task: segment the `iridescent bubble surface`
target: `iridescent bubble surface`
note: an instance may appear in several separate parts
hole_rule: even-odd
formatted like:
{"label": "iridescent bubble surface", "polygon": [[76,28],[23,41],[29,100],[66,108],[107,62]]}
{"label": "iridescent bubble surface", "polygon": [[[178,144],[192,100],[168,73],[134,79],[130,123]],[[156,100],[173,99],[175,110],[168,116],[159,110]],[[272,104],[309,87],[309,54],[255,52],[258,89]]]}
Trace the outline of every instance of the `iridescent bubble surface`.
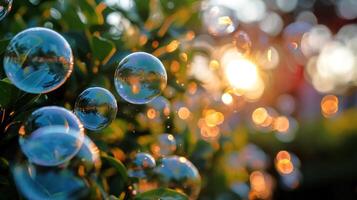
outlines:
{"label": "iridescent bubble surface", "polygon": [[93,131],[97,131],[102,129],[106,127],[115,119],[117,112],[117,103],[115,97],[107,90],[103,88],[97,87],[92,87],[83,91],[78,97],[76,101],[74,111],[75,113],[83,124],[85,128]]}
{"label": "iridescent bubble surface", "polygon": [[0,0],[0,21],[5,18],[10,11],[12,7],[12,1],[14,0]]}
{"label": "iridescent bubble surface", "polygon": [[155,160],[150,154],[146,153],[137,153],[133,159],[130,167],[128,171],[129,176],[131,177],[142,178],[146,178],[147,176],[146,170],[151,170],[156,166],[156,162]]}
{"label": "iridescent bubble surface", "polygon": [[200,191],[201,183],[201,178],[196,167],[188,160],[186,158],[177,156],[171,156],[163,158],[162,159],[155,169],[155,174],[158,179],[158,185],[161,187],[166,187],[177,190],[183,192],[188,195],[190,199],[197,199]]}
{"label": "iridescent bubble surface", "polygon": [[137,52],[129,55],[124,58],[119,64],[115,72],[114,79],[115,86],[118,93],[123,99],[131,103],[136,104],[143,104],[148,103],[160,94],[165,88],[167,84],[167,76],[166,71],[163,65],[160,60],[150,54],[143,52]]}
{"label": "iridescent bubble surface", "polygon": [[10,42],[5,52],[3,64],[7,76],[15,86],[24,91],[30,93],[45,93],[53,91],[62,85],[71,74],[73,67],[73,60],[72,51],[68,43],[61,35],[56,32],[46,28],[29,28],[17,34]]}
{"label": "iridescent bubble surface", "polygon": [[63,108],[55,106],[47,106],[34,111],[24,124],[20,131],[20,136],[19,140],[20,146],[23,152],[29,160],[31,162],[43,166],[54,166],[59,165],[69,160],[74,157],[81,147],[82,145],[84,134],[82,125],[76,116],[69,111]]}
{"label": "iridescent bubble surface", "polygon": [[12,172],[15,183],[18,189],[25,198],[30,199],[51,199],[56,200],[73,199],[77,199],[81,198],[86,195],[89,191],[87,187],[86,183],[84,179],[76,176],[76,172],[71,170],[53,167],[42,167],[25,162],[23,163],[16,163],[12,168]]}
{"label": "iridescent bubble surface", "polygon": [[177,148],[176,144],[176,140],[173,135],[169,134],[162,134],[160,135],[159,135],[157,140],[157,144],[159,148],[159,150],[158,152],[160,156],[165,156],[173,154],[173,153],[176,149]]}

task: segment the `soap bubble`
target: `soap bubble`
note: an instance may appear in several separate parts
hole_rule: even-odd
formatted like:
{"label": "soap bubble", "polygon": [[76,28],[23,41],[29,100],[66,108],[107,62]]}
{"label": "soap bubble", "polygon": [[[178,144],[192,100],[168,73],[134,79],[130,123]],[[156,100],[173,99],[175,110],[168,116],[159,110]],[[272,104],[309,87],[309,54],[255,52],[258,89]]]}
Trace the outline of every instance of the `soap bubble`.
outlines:
{"label": "soap bubble", "polygon": [[197,169],[190,161],[183,157],[173,156],[163,158],[154,170],[155,176],[157,176],[157,180],[160,187],[166,187],[180,191],[181,191],[188,195],[192,199],[197,199],[200,191],[201,183],[201,178],[199,174]]}
{"label": "soap bubble", "polygon": [[119,64],[115,72],[114,81],[116,89],[119,95],[125,100],[131,103],[136,104],[143,104],[147,103],[151,101],[156,97],[165,89],[167,82],[167,76],[166,71],[163,65],[160,60],[150,54],[143,52],[137,52],[129,55],[124,58]]}
{"label": "soap bubble", "polygon": [[101,164],[98,147],[85,135],[83,142],[83,144],[77,155],[69,162],[65,165],[55,166],[40,166],[26,161],[21,157],[17,159],[12,168],[12,173],[16,186],[23,196],[29,199],[85,199],[86,195],[90,195],[90,186],[95,179]]}
{"label": "soap bubble", "polygon": [[12,82],[18,88],[29,93],[45,93],[53,91],[62,85],[71,74],[73,67],[73,60],[72,51],[66,40],[59,34],[47,28],[30,28],[18,33],[10,42],[6,50],[4,57],[4,68],[7,76]]}
{"label": "soap bubble", "polygon": [[154,152],[161,156],[165,156],[173,154],[173,153],[176,149],[177,148],[176,144],[176,140],[173,135],[169,134],[162,134],[158,136],[157,140],[157,144],[159,148],[157,148],[157,152]]}
{"label": "soap bubble", "polygon": [[69,111],[63,108],[55,106],[47,106],[39,109],[33,112],[22,127],[20,131],[20,136],[19,140],[20,146],[23,152],[27,157],[29,161],[42,166],[54,166],[59,165],[69,160],[74,157],[81,147],[83,141],[84,133],[82,125],[76,116]]}
{"label": "soap bubble", "polygon": [[15,165],[12,169],[13,176],[17,187],[24,197],[31,199],[53,199],[57,200],[64,199],[77,199],[80,197],[84,196],[86,192],[88,192],[85,180],[75,176],[74,172],[66,169],[54,168],[43,167],[34,165],[29,163]]}
{"label": "soap bubble", "polygon": [[150,154],[146,153],[137,153],[132,161],[130,168],[128,171],[129,176],[131,177],[142,178],[146,178],[147,176],[147,171],[152,169],[156,166],[156,162],[155,160]]}
{"label": "soap bubble", "polygon": [[12,1],[14,0],[0,0],[0,21],[6,17],[6,16],[10,11],[12,7]]}
{"label": "soap bubble", "polygon": [[104,128],[109,125],[116,116],[117,112],[117,103],[115,97],[107,90],[103,88],[97,87],[92,87],[85,90],[79,95],[75,104],[74,111],[83,124],[85,128],[93,131],[97,131]]}
{"label": "soap bubble", "polygon": [[238,32],[234,34],[234,43],[239,52],[246,55],[250,52],[252,44],[251,40],[248,34],[244,31],[238,31]]}

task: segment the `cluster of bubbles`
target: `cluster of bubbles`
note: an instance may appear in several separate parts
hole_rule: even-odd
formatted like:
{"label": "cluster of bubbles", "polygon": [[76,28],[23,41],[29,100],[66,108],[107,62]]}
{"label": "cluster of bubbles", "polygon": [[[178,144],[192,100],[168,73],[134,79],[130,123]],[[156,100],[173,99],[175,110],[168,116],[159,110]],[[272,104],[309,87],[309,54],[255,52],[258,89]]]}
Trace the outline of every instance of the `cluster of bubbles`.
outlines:
{"label": "cluster of bubbles", "polygon": [[0,3],[0,21],[6,17],[10,11],[12,7],[12,1],[14,0],[1,0]]}
{"label": "cluster of bubbles", "polygon": [[197,199],[201,186],[201,178],[197,169],[189,160],[184,157],[173,155],[173,154],[176,149],[176,141],[173,135],[169,134],[160,134],[158,137],[152,152],[154,156],[148,153],[136,153],[132,160],[128,170],[129,177],[135,179],[133,191],[135,194],[162,187],[169,188],[182,192],[188,195],[190,199]]}
{"label": "cluster of bubbles", "polygon": [[32,113],[24,123],[20,130],[19,144],[24,155],[17,158],[12,167],[12,172],[16,186],[27,199],[74,199],[83,198],[90,193],[90,189],[88,182],[93,182],[97,176],[97,172],[101,165],[101,162],[98,148],[84,132],[83,126],[77,117],[71,112],[62,107],[52,106],[46,106],[38,109]]}
{"label": "cluster of bubbles", "polygon": [[[59,106],[48,106],[40,108],[31,113],[19,131],[19,142],[23,155],[14,164],[12,168],[13,177],[18,188],[25,197],[31,199],[74,199],[83,198],[90,193],[89,183],[95,180],[101,164],[98,148],[84,132],[84,128],[93,131],[99,131],[106,127],[117,117],[117,102],[113,94],[105,88],[97,87],[91,87],[83,91],[77,98],[73,112]],[[29,28],[17,34],[10,42],[6,49],[4,57],[4,69],[8,78],[18,88],[28,93],[40,94],[51,92],[63,85],[72,72],[73,68],[73,57],[71,48],[67,41],[58,33],[46,28]],[[114,80],[117,91],[124,100],[134,104],[142,104],[151,102],[166,88],[167,76],[165,69],[159,59],[147,53],[137,52],[129,55],[121,61],[115,73]],[[134,163],[137,168],[155,167],[155,160],[139,154]],[[174,150],[171,146],[175,144],[172,136],[167,138],[162,137],[158,142],[162,145],[161,154],[165,155]],[[1,19],[11,7],[11,1],[0,2]]]}

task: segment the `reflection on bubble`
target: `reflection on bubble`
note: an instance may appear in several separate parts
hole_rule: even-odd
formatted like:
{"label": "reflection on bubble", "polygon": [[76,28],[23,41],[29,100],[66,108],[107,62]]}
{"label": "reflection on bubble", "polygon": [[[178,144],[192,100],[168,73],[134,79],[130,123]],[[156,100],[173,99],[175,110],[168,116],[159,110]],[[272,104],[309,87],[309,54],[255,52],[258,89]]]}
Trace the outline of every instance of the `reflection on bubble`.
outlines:
{"label": "reflection on bubble", "polygon": [[157,141],[152,147],[152,149],[153,153],[157,156],[167,156],[173,154],[177,147],[176,144],[176,140],[173,135],[169,134],[162,134],[158,136]]}
{"label": "reflection on bubble", "polygon": [[56,200],[71,199],[76,199],[83,198],[89,191],[86,184],[85,180],[75,175],[75,171],[72,171],[68,169],[42,167],[31,164],[24,162],[26,163],[17,163],[12,167],[12,171],[13,177],[17,187],[24,197],[28,199],[52,199]]}
{"label": "reflection on bubble", "polygon": [[217,36],[223,36],[231,33],[235,31],[238,25],[238,22],[234,14],[233,10],[223,6],[211,6],[203,11],[203,22],[207,28],[209,33],[212,35]]}
{"label": "reflection on bubble", "polygon": [[252,43],[250,38],[248,34],[246,32],[242,31],[239,31],[235,33],[233,37],[234,37],[234,43],[239,52],[240,52],[245,55],[248,55],[251,50]]}
{"label": "reflection on bubble", "polygon": [[163,65],[160,60],[150,54],[143,52],[137,52],[129,55],[124,58],[119,64],[115,72],[114,81],[116,89],[119,95],[125,100],[131,103],[136,104],[143,104],[147,103],[151,101],[156,97],[165,89],[167,82],[167,76],[166,71]]}
{"label": "reflection on bubble", "polygon": [[167,187],[178,191],[183,192],[189,196],[189,198],[193,200],[198,198],[198,195],[200,191],[201,183],[201,178],[199,174],[197,169],[190,161],[183,157],[173,156],[169,157],[164,157],[158,164],[158,165],[155,169],[155,174],[158,179],[158,183],[160,187]]}
{"label": "reflection on bubble", "polygon": [[150,154],[146,153],[137,153],[132,161],[131,166],[128,171],[128,175],[131,177],[140,178],[147,178],[147,170],[151,170],[152,169],[156,166],[156,162],[155,160]]}
{"label": "reflection on bubble", "polygon": [[84,135],[82,125],[76,116],[72,113],[64,108],[53,106],[47,106],[39,109],[33,112],[30,117],[29,117],[20,131],[20,135],[19,142],[22,150],[29,160],[30,161],[39,165],[46,166],[54,166],[59,165],[71,159],[79,150],[82,144]]}
{"label": "reflection on bubble", "polygon": [[6,17],[6,15],[10,12],[12,5],[12,1],[14,0],[0,0],[0,21]]}
{"label": "reflection on bubble", "polygon": [[102,129],[109,125],[116,116],[117,110],[117,103],[115,97],[107,90],[103,88],[97,87],[93,87],[85,90],[79,95],[76,101],[74,111],[75,113],[83,124],[85,128],[93,131],[97,131]]}
{"label": "reflection on bubble", "polygon": [[18,33],[10,42],[6,50],[4,57],[4,68],[7,76],[12,82],[18,88],[29,93],[45,93],[53,91],[62,85],[71,74],[73,66],[73,58],[71,48],[65,39],[59,34],[47,28],[30,28]]}

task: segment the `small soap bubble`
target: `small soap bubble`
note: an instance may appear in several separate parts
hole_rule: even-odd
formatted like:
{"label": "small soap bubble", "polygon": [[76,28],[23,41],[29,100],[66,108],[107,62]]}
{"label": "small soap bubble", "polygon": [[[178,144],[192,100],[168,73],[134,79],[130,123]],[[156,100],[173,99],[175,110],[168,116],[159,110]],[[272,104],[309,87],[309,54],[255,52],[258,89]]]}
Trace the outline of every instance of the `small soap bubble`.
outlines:
{"label": "small soap bubble", "polygon": [[30,93],[47,93],[53,91],[62,85],[71,74],[73,67],[73,58],[72,51],[69,44],[61,35],[56,32],[46,28],[29,28],[17,34],[10,42],[5,52],[3,64],[7,76],[15,86],[24,91]]}
{"label": "small soap bubble", "polygon": [[176,140],[174,136],[170,134],[166,134],[166,133],[158,136],[155,143],[152,146],[152,151],[155,156],[156,157],[172,155],[176,150],[177,146]]}
{"label": "small soap bubble", "polygon": [[156,162],[155,160],[150,154],[146,153],[137,153],[133,159],[130,167],[128,171],[128,173],[130,177],[143,178],[143,179],[147,178],[148,174],[147,174],[149,170],[151,170],[156,166]]}
{"label": "small soap bubble", "polygon": [[118,93],[123,99],[131,103],[136,104],[144,104],[148,103],[161,94],[161,93],[165,88],[167,84],[167,74],[165,69],[163,65],[160,60],[150,54],[143,52],[135,52],[125,57],[119,64],[115,72],[114,79],[115,86]]}
{"label": "small soap bubble", "polygon": [[56,166],[62,164],[75,156],[82,146],[84,134],[83,127],[77,117],[71,112],[63,108],[55,106],[47,106],[34,111],[26,121],[20,130],[20,134],[19,141],[21,149],[30,162],[43,166]]}
{"label": "small soap bubble", "polygon": [[12,4],[13,0],[0,0],[0,21],[5,18],[10,11],[12,7]]}
{"label": "small soap bubble", "polygon": [[115,119],[117,112],[117,103],[115,97],[107,90],[103,88],[97,87],[92,87],[83,91],[78,97],[76,101],[74,111],[75,113],[83,124],[85,128],[93,131],[97,131],[102,129],[106,127]]}
{"label": "small soap bubble", "polygon": [[154,173],[157,178],[158,186],[161,187],[166,187],[177,190],[183,192],[188,195],[190,199],[197,199],[200,191],[201,185],[201,178],[196,167],[188,160],[186,158],[177,156],[166,157],[161,159],[154,171]]}

